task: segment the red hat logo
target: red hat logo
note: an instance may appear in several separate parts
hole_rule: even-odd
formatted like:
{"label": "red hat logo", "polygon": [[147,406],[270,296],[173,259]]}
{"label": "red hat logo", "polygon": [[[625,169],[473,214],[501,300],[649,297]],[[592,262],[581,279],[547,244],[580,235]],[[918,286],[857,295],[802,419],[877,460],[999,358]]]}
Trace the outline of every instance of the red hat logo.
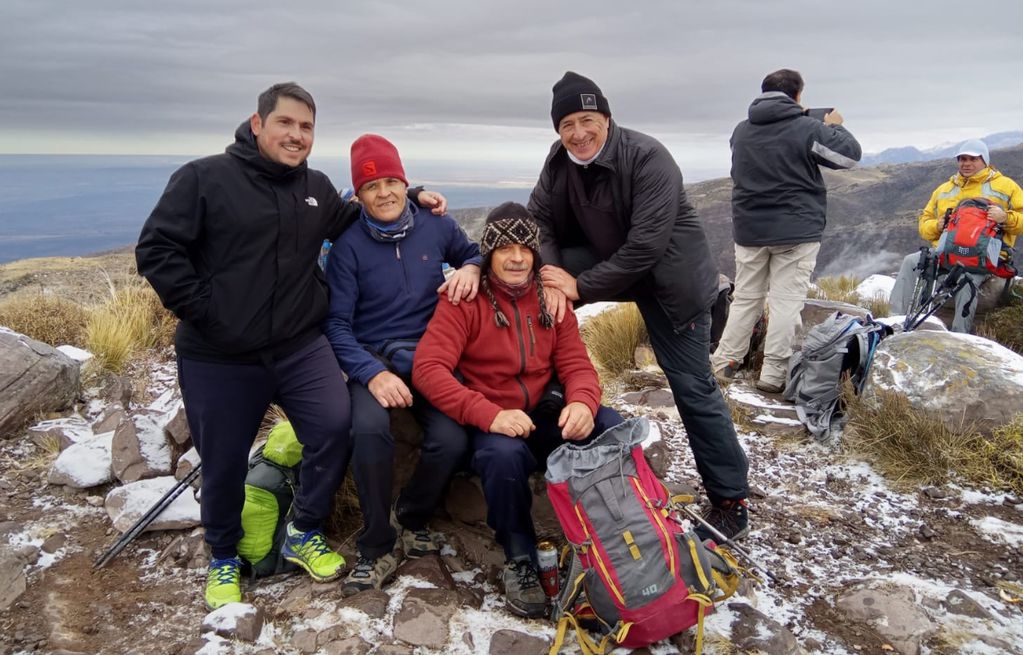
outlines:
{"label": "red hat logo", "polygon": [[363,176],[372,176],[377,174],[377,167],[375,161],[368,161],[370,162],[365,162],[362,166]]}

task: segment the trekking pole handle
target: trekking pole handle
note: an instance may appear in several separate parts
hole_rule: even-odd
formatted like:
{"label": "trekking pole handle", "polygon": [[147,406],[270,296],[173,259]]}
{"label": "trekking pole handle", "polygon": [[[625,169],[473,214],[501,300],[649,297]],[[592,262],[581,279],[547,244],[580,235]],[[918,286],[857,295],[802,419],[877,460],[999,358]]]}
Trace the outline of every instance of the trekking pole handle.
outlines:
{"label": "trekking pole handle", "polygon": [[94,562],[93,569],[102,568],[115,557],[150,524],[197,478],[201,468],[200,462],[188,475],[177,483],[127,530],[113,543],[109,549]]}
{"label": "trekking pole handle", "polygon": [[695,511],[686,505],[682,505],[677,507],[689,517],[703,526],[708,530],[718,543],[728,547],[741,556],[751,565],[754,571],[760,571],[767,575],[770,579],[776,583],[781,582],[770,570],[760,564],[747,552],[731,539],[727,537]]}

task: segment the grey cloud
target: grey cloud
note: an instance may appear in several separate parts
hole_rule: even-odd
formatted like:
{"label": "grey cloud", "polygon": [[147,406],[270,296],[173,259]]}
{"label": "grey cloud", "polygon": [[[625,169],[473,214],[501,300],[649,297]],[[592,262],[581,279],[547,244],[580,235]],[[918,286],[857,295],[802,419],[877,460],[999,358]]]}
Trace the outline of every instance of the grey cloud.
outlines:
{"label": "grey cloud", "polygon": [[[730,0],[706,4],[676,1],[504,2],[339,3],[322,0],[261,8],[250,3],[188,0],[170,3],[77,2],[7,0],[0,34],[1,126],[45,132],[100,134],[161,142],[182,134],[220,136],[253,110],[257,93],[275,81],[294,78],[313,92],[320,108],[320,132],[381,130],[413,123],[487,124],[536,128],[547,127],[551,85],[569,68],[594,78],[609,97],[614,115],[625,123],[662,133],[729,133],[755,95],[765,72],[784,66],[799,68],[807,79],[806,101],[840,107],[851,126],[878,130],[930,124],[936,132],[972,121],[980,127],[997,120],[990,108],[1014,105],[1019,48],[1013,34],[992,32],[978,43],[955,36],[964,6],[949,1],[896,3],[873,0],[840,6],[805,0],[776,3]],[[1018,24],[1023,11],[1015,0],[986,2],[985,12],[1004,25]],[[964,83],[983,92],[951,96]],[[996,129],[1019,129],[1019,125],[990,126]]]}

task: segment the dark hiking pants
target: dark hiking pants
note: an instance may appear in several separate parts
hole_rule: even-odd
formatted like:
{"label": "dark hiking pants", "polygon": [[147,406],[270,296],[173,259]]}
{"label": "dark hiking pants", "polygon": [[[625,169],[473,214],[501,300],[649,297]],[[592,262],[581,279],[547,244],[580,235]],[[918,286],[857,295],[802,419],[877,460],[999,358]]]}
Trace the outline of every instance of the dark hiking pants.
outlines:
{"label": "dark hiking pants", "polygon": [[[356,540],[359,553],[364,557],[375,559],[391,551],[395,544],[396,532],[390,521],[395,445],[390,426],[390,410],[382,406],[364,385],[349,380],[352,409],[353,473],[355,478],[364,525]],[[415,530],[424,529],[442,498],[452,474],[462,463],[468,447],[466,429],[432,406],[419,394],[413,391],[413,404],[409,409],[423,430],[419,461],[409,481],[400,493],[396,506],[397,519],[404,528]]]}
{"label": "dark hiking pants", "polygon": [[317,529],[328,516],[335,493],[343,477],[350,455],[350,407],[348,393],[336,358],[325,337],[321,336],[311,344],[278,361],[267,364],[232,364],[207,362],[178,357],[178,374],[190,431],[202,464],[201,515],[207,541],[215,558],[233,557],[242,534],[241,515],[244,502],[244,483],[250,450],[266,410],[271,402],[279,404],[291,422],[304,449],[299,475],[300,487],[294,501],[294,524],[302,531]]}
{"label": "dark hiking pants", "polygon": [[[710,307],[678,332],[656,298],[652,297],[614,298],[635,301],[643,317],[658,364],[666,375],[692,450],[696,466],[709,499],[715,505],[723,500],[747,498],[748,493],[748,460],[737,438],[729,409],[712,374],[709,358],[711,312]],[[564,268],[574,277],[600,262],[591,249],[583,247],[561,249]]]}
{"label": "dark hiking pants", "polygon": [[[564,442],[555,416],[531,416],[537,428],[527,438],[513,437],[471,429],[473,453],[471,463],[472,470],[480,477],[487,506],[487,523],[495,532],[495,539],[503,548],[508,559],[529,555],[533,558],[536,542],[536,534],[531,515],[532,493],[529,484],[529,476],[535,471],[545,469],[547,456]],[[623,421],[622,417],[613,409],[601,405],[595,418],[595,427],[587,439],[591,439]]]}

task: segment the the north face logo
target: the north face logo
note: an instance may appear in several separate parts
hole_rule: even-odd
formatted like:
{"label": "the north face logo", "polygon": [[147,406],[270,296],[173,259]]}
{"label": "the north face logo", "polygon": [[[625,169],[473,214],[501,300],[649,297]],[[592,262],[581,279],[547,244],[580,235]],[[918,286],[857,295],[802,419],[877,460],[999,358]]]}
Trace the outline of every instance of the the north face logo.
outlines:
{"label": "the north face logo", "polygon": [[598,108],[595,94],[580,94],[581,105],[583,110],[597,110]]}
{"label": "the north face logo", "polygon": [[362,171],[365,176],[372,176],[377,174],[377,169],[375,161],[365,162],[362,166]]}

